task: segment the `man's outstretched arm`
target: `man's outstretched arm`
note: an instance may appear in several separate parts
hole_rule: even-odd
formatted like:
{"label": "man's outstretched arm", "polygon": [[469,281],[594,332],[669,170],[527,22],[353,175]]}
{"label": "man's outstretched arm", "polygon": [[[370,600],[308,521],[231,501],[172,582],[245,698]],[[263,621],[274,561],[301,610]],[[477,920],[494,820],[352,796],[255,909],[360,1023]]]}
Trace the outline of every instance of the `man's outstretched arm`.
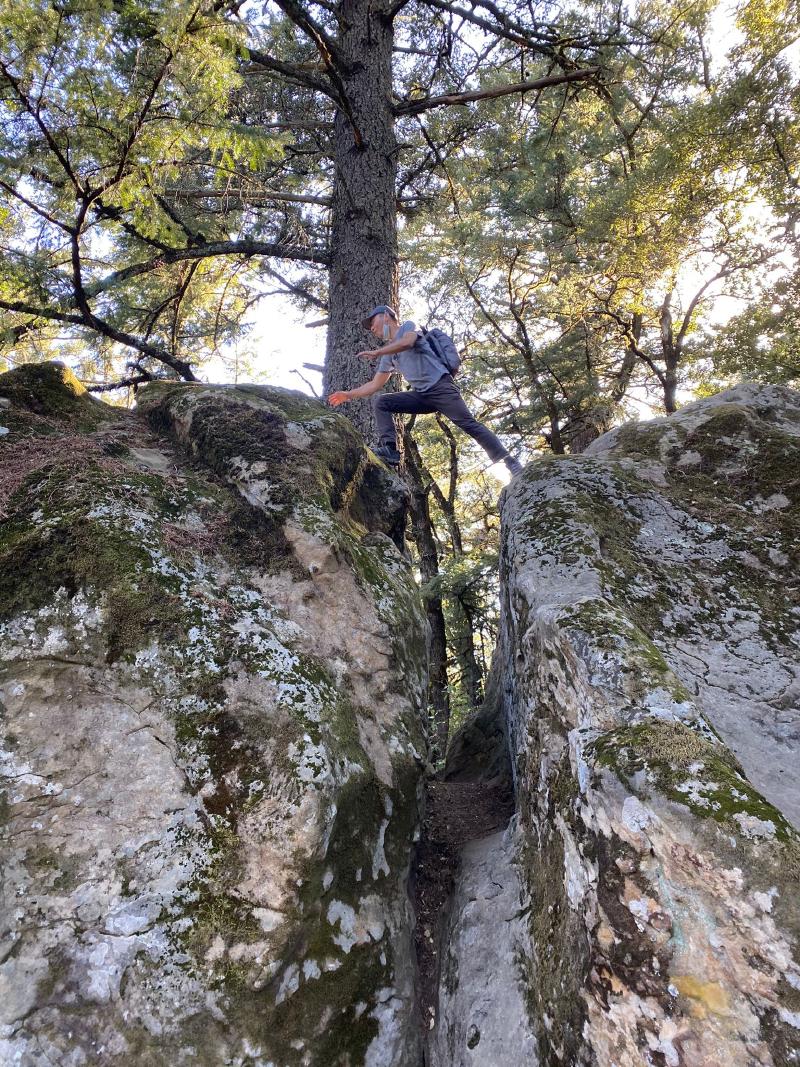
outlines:
{"label": "man's outstretched arm", "polygon": [[333,406],[338,406],[342,403],[350,400],[368,397],[377,392],[385,386],[391,376],[391,372],[377,372],[372,380],[352,390],[338,391],[331,394],[328,398],[328,403]]}
{"label": "man's outstretched arm", "polygon": [[392,355],[413,347],[419,335],[416,331],[408,331],[403,334],[396,336],[394,340],[387,342],[378,348],[371,350],[366,350],[356,353],[357,358],[361,358],[366,360],[370,360],[387,355]]}

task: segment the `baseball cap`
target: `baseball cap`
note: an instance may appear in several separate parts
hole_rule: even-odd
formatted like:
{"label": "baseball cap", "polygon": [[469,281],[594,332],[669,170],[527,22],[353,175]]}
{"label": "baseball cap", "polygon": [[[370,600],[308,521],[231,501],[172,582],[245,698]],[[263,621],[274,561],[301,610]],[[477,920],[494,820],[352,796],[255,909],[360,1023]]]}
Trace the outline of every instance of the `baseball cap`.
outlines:
{"label": "baseball cap", "polygon": [[383,313],[388,313],[393,319],[397,320],[397,314],[394,309],[387,305],[379,305],[374,308],[361,320],[361,324],[364,329],[369,329],[371,321],[376,315]]}

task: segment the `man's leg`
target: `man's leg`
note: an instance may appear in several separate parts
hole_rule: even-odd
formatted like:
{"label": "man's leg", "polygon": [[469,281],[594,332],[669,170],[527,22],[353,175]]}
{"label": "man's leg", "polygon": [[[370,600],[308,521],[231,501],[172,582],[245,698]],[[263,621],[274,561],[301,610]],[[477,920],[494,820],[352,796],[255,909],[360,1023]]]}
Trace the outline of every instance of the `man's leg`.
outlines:
{"label": "man's leg", "polygon": [[485,426],[476,420],[469,411],[458,389],[449,375],[445,375],[434,386],[419,395],[436,406],[425,410],[438,410],[478,442],[493,461],[503,460],[510,455],[497,436]]}
{"label": "man's leg", "polygon": [[413,390],[407,391],[376,394],[373,403],[376,426],[379,444],[393,450],[397,448],[395,424],[393,417],[394,413],[417,414],[434,413],[438,408],[426,400],[424,394]]}

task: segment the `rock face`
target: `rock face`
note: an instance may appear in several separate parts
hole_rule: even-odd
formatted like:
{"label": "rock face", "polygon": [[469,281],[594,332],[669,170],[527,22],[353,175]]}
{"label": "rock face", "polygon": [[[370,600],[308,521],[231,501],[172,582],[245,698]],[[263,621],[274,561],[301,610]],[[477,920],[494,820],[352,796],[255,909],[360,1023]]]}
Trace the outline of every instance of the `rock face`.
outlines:
{"label": "rock face", "polygon": [[[579,455],[532,464],[503,497],[502,610],[500,637],[486,706],[452,743],[446,774],[463,797],[517,794],[509,828],[475,817],[440,932],[441,988],[424,1050],[417,1007],[407,878],[426,743],[423,725],[426,678],[424,613],[400,545],[405,511],[402,485],[367,452],[345,419],[297,394],[264,388],[153,384],[143,391],[135,416],[92,401],[64,368],[49,364],[0,376],[0,718],[4,780],[0,1062],[28,1067],[133,1064],[156,1067],[421,1067],[607,1067],[781,1067],[800,1063],[800,842],[800,585],[800,397],[785,389],[741,387],[656,422],[621,426]],[[436,990],[426,971],[426,1014]]]}
{"label": "rock face", "polygon": [[[497,994],[512,996],[522,984],[542,1064],[709,1067],[800,1063],[799,875],[800,615],[800,396],[786,389],[742,386],[652,423],[626,425],[601,438],[582,456],[541,460],[514,481],[503,502],[501,685],[517,796],[522,909],[527,916],[531,948]],[[454,1046],[442,1062],[473,1062]]]}
{"label": "rock face", "polygon": [[417,814],[417,787],[424,764],[425,622],[409,567],[396,546],[404,520],[401,485],[366,451],[347,421],[300,395],[261,387],[230,388],[160,383],[141,391],[137,416],[94,402],[64,368],[47,364],[0,376],[0,685],[4,788],[0,1063],[26,1066],[91,1064],[406,1067],[420,1059],[406,874]]}

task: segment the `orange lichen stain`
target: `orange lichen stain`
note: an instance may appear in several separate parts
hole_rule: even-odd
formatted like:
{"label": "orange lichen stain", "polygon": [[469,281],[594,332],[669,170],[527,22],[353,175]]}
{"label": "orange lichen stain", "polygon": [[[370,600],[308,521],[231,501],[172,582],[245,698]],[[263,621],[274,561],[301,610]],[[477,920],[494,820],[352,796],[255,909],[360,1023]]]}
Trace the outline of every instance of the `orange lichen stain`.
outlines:
{"label": "orange lichen stain", "polygon": [[727,1014],[729,1007],[729,1000],[727,992],[718,982],[704,982],[692,975],[672,977],[672,984],[678,989],[679,993],[691,1000],[690,1013],[694,1018],[703,1019],[711,1012],[715,1014]]}
{"label": "orange lichen stain", "polygon": [[614,933],[608,923],[602,921],[596,931],[596,940],[604,952],[608,952],[613,946],[616,940]]}
{"label": "orange lichen stain", "polygon": [[622,983],[616,975],[607,968],[602,968],[599,973],[603,981],[606,982],[611,993],[617,995],[622,995],[627,991],[627,987]]}

